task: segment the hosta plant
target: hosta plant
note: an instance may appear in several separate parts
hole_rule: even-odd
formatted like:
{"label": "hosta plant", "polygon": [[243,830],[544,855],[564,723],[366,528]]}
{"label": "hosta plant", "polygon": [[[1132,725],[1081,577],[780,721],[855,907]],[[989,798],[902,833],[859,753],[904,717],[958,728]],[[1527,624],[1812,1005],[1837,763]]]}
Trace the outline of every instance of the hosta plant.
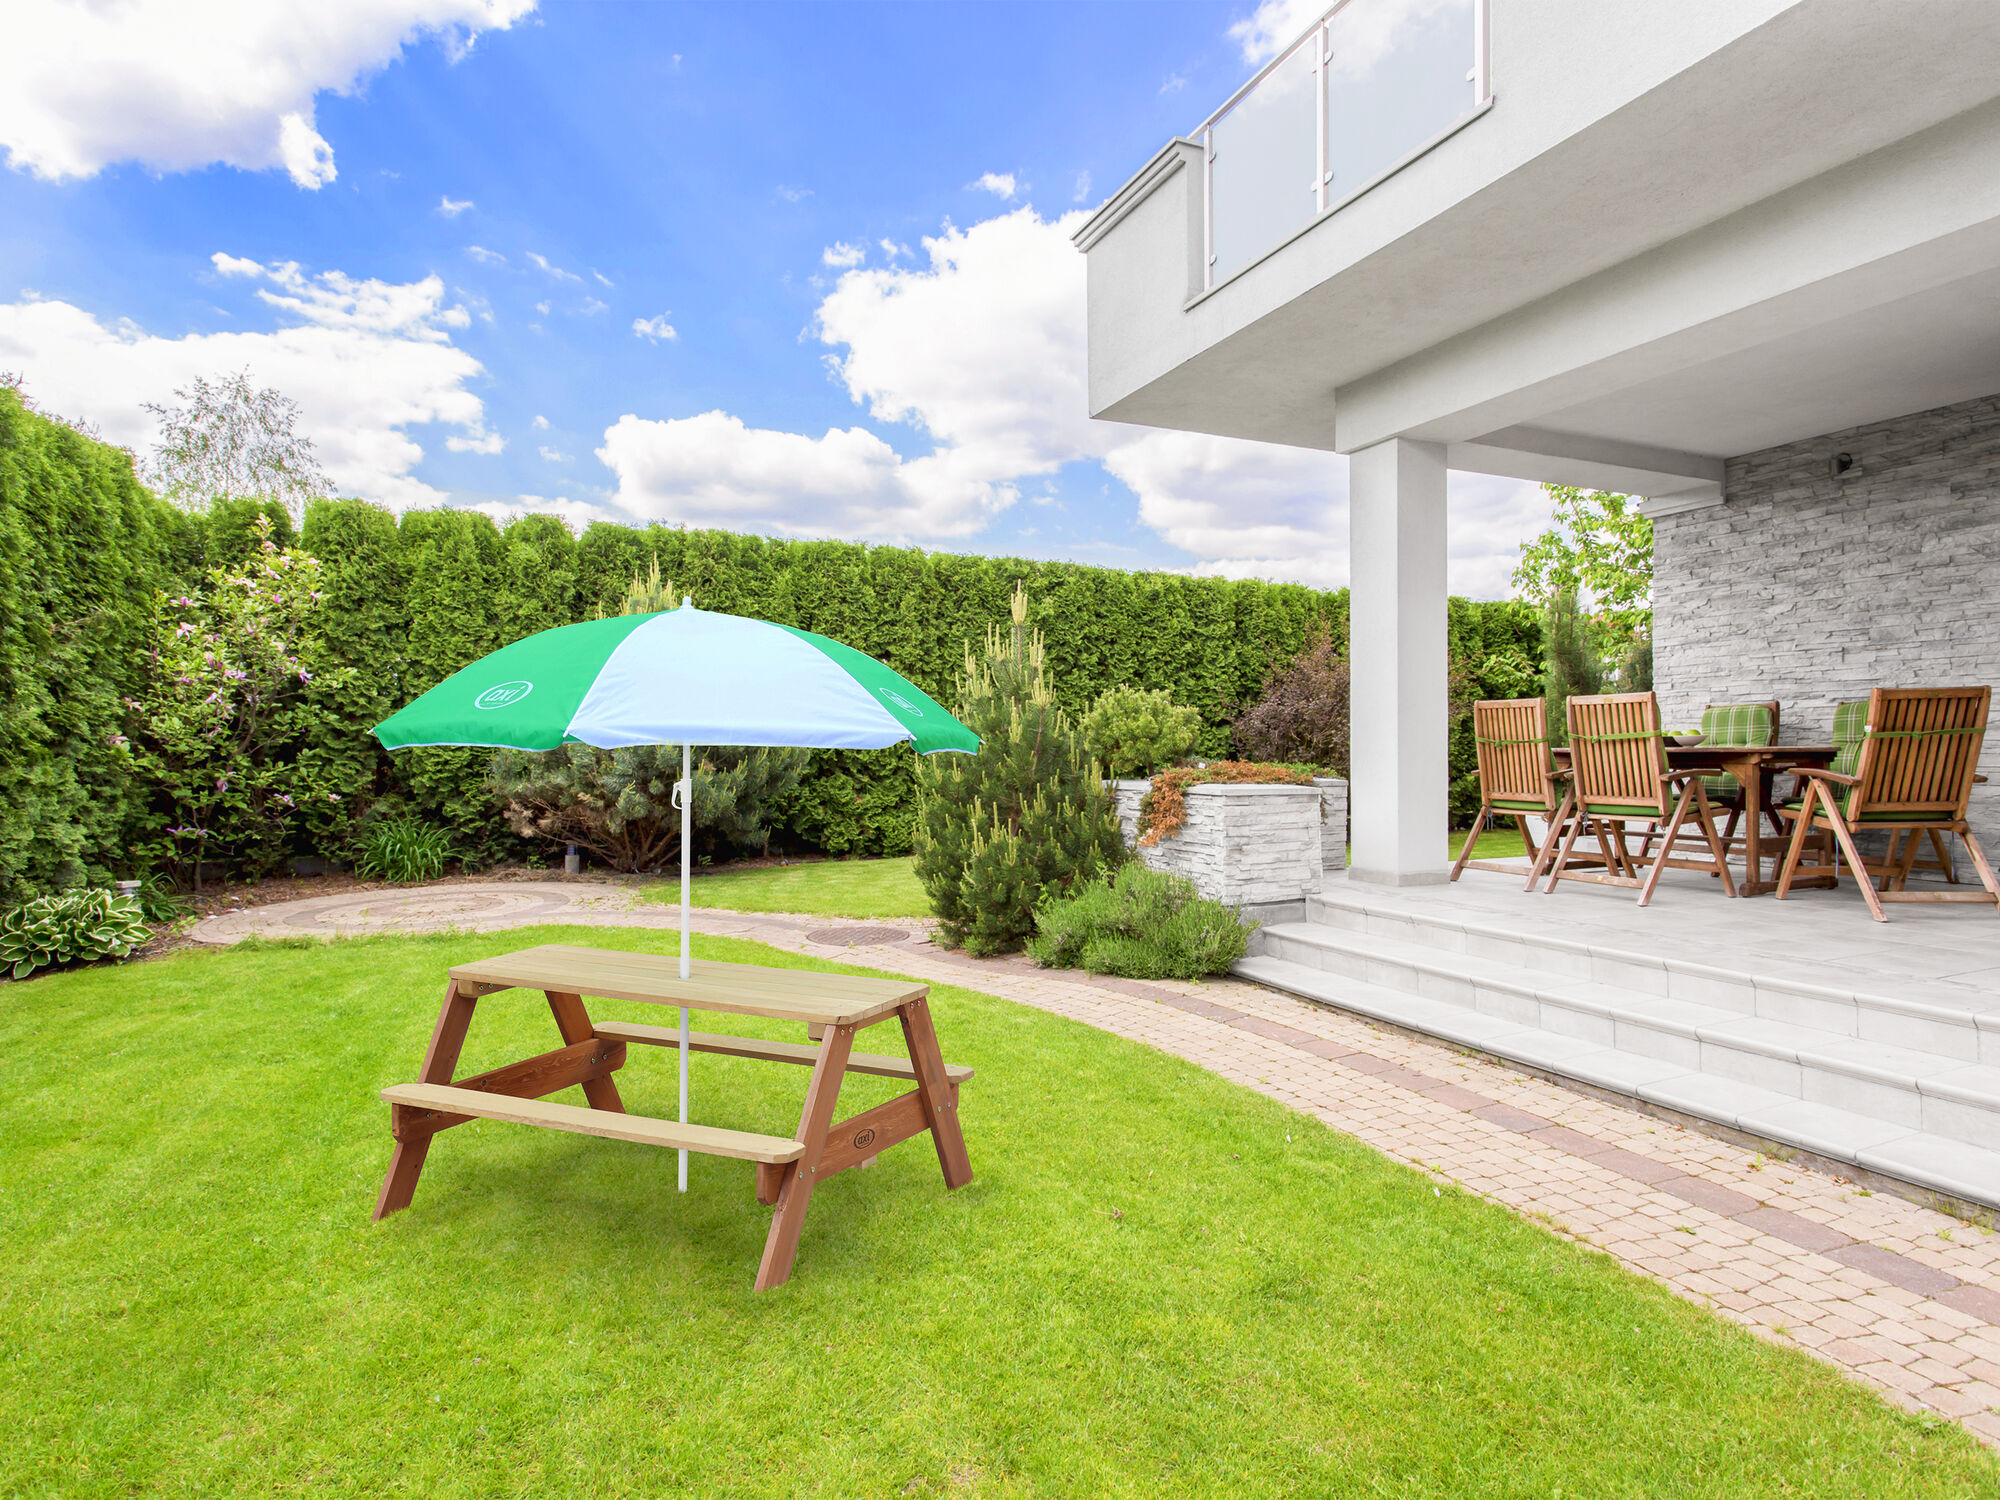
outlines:
{"label": "hosta plant", "polygon": [[40,968],[112,957],[123,959],[148,939],[149,931],[138,901],[128,894],[90,888],[41,898],[0,911],[0,966],[6,967],[14,980],[24,979]]}

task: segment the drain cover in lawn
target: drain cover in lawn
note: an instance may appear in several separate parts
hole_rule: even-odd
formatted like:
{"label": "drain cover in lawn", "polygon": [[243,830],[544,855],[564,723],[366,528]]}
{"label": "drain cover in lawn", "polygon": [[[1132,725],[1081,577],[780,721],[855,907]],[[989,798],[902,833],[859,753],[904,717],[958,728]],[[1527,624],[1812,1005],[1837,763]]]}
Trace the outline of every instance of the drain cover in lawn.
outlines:
{"label": "drain cover in lawn", "polygon": [[860,925],[809,930],[805,934],[807,939],[816,943],[833,946],[864,946],[905,941],[909,935],[903,930],[886,926]]}

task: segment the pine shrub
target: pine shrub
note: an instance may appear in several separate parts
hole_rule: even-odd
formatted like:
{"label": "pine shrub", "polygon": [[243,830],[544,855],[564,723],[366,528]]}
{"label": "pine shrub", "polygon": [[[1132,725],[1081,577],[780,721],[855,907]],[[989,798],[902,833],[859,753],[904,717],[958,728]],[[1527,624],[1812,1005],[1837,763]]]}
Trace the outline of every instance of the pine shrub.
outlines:
{"label": "pine shrub", "polygon": [[1202,727],[1198,711],[1175,703],[1165,690],[1144,690],[1122,685],[1102,692],[1083,719],[1082,730],[1088,750],[1109,776],[1142,776],[1186,758],[1198,742]]}
{"label": "pine shrub", "polygon": [[1034,931],[1037,906],[1114,866],[1124,853],[1115,811],[1080,733],[1056,704],[1040,632],[1028,630],[1026,595],[1016,587],[1008,628],[991,627],[981,656],[968,649],[956,715],[983,739],[977,755],[941,754],[927,757],[920,772],[921,801],[915,833],[916,871],[931,900],[943,941],[977,955],[1018,950]]}
{"label": "pine shrub", "polygon": [[1039,966],[1074,968],[1138,979],[1191,979],[1224,972],[1246,952],[1248,932],[1234,909],[1200,896],[1190,881],[1133,861],[1111,876],[1099,876],[1067,897],[1048,901],[1036,912],[1036,931],[1026,947]]}
{"label": "pine shrub", "polygon": [[[1549,605],[1545,622],[1546,660],[1544,691],[1551,736],[1556,743],[1567,743],[1566,701],[1569,696],[1591,696],[1603,691],[1603,672],[1587,615],[1573,585],[1557,593]],[[1646,666],[1650,676],[1650,655]]]}

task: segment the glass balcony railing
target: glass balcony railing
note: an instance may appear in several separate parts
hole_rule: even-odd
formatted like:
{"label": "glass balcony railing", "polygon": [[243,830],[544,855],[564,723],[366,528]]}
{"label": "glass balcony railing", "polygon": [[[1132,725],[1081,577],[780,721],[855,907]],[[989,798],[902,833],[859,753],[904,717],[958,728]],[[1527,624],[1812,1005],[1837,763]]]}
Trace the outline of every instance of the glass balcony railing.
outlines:
{"label": "glass balcony railing", "polygon": [[1196,132],[1205,155],[1206,287],[1216,286],[1419,154],[1476,112],[1491,97],[1486,64],[1486,0],[1342,0],[1252,79]]}

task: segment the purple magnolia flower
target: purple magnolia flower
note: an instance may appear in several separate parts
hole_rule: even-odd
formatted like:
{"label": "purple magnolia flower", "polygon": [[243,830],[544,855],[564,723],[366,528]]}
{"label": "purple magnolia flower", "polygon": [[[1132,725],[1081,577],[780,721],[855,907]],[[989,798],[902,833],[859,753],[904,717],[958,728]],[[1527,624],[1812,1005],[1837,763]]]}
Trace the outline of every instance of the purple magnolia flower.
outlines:
{"label": "purple magnolia flower", "polygon": [[106,738],[108,744],[114,747],[122,747],[129,743],[124,735],[116,733],[110,733]]}
{"label": "purple magnolia flower", "polygon": [[333,793],[327,793],[328,800],[332,802],[338,802],[342,800],[339,794]]}
{"label": "purple magnolia flower", "polygon": [[298,674],[299,678],[301,682],[310,682],[312,679],[311,675],[306,669],[300,668]]}
{"label": "purple magnolia flower", "polygon": [[288,808],[294,806],[294,799],[288,794],[280,793],[276,795],[275,800]]}
{"label": "purple magnolia flower", "polygon": [[191,623],[183,622],[177,628],[176,635],[182,637],[195,633],[196,627]]}
{"label": "purple magnolia flower", "polygon": [[216,788],[220,791],[227,791],[229,783],[226,776],[221,776],[216,779]]}

